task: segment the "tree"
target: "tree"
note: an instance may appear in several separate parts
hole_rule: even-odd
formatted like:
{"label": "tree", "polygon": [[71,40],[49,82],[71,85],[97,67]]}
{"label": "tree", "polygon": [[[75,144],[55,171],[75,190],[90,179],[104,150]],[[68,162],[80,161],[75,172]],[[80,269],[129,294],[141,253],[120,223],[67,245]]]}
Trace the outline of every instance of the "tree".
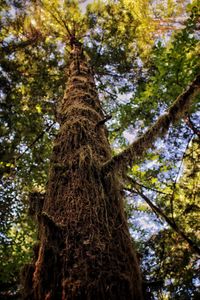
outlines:
{"label": "tree", "polygon": [[[92,74],[88,67],[79,41],[72,35],[72,58],[69,68],[69,76],[66,92],[59,110],[60,131],[56,139],[52,157],[48,187],[39,221],[39,231],[40,243],[35,266],[33,272],[33,289],[28,283],[26,299],[88,299],[128,299],[142,299],[141,282],[136,255],[133,250],[124,214],[120,186],[114,171],[103,173],[102,167],[111,157],[111,151],[107,140],[104,116],[98,98]],[[31,291],[34,296],[29,296]]]}
{"label": "tree", "polygon": [[[41,212],[38,213],[40,246],[37,253],[35,266],[26,274],[28,278],[24,299],[68,299],[142,299],[141,282],[136,255],[133,251],[127,225],[125,218],[117,173],[123,171],[152,144],[155,139],[167,130],[170,122],[175,122],[186,109],[191,97],[199,91],[200,79],[197,77],[187,90],[177,98],[165,115],[161,116],[155,124],[142,136],[118,155],[111,157],[111,151],[107,140],[105,124],[106,119],[102,111],[97,95],[92,75],[84,56],[82,46],[75,36],[70,36],[72,41],[72,58],[69,68],[69,77],[65,94],[58,113],[60,128],[53,150],[48,186]],[[33,287],[29,284],[32,272]]]}
{"label": "tree", "polygon": [[[146,279],[146,283],[151,294],[157,299],[199,299],[198,278],[198,250],[198,226],[195,221],[198,217],[199,210],[198,199],[198,183],[199,153],[198,140],[194,139],[188,146],[183,158],[183,164],[181,164],[184,170],[182,175],[177,182],[173,192],[169,197],[173,196],[173,220],[169,213],[170,209],[167,206],[168,195],[161,194],[165,199],[166,207],[159,208],[155,206],[147,196],[143,192],[139,191],[140,195],[152,206],[152,210],[167,223],[167,226],[163,226],[159,232],[152,234],[146,241],[142,243],[140,252],[142,256],[142,261],[143,275]],[[141,186],[135,184],[135,188],[141,188]]]}
{"label": "tree", "polygon": [[[118,177],[124,177],[128,166],[132,165],[151,146],[158,136],[162,136],[168,129],[170,122],[176,122],[188,107],[191,99],[199,90],[199,76],[195,79],[185,92],[183,92],[171,106],[166,114],[159,118],[157,122],[144,134],[124,151],[112,158],[107,140],[105,124],[109,117],[104,115],[97,97],[90,68],[88,66],[79,40],[76,36],[77,32],[65,25],[72,49],[69,70],[68,87],[62,104],[57,114],[60,125],[60,131],[55,143],[50,170],[50,177],[44,202],[37,193],[31,198],[39,225],[39,231],[40,245],[35,247],[36,265],[28,265],[24,274],[27,284],[24,291],[24,298],[31,299],[53,299],[61,297],[75,299],[91,299],[95,297],[102,299],[141,299],[141,285],[136,256],[131,247],[131,242],[123,210],[121,190]],[[56,15],[50,11],[54,18],[60,17],[58,24],[62,23],[62,16]],[[121,51],[119,57],[126,58],[127,51]],[[118,57],[111,57],[111,61]],[[115,251],[118,244],[119,251]],[[32,289],[32,275],[34,284]],[[129,68],[129,63],[125,69]]]}

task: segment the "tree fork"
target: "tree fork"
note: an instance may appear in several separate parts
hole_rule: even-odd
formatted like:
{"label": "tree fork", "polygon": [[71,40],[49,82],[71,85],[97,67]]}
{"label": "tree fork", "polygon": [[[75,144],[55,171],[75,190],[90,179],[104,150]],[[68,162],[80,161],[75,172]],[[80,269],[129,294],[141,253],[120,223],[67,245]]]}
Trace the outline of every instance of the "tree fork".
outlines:
{"label": "tree fork", "polygon": [[106,177],[102,176],[101,168],[103,164],[111,159],[111,150],[107,138],[107,133],[105,125],[100,123],[105,119],[101,108],[92,74],[83,53],[79,45],[74,45],[71,56],[71,62],[69,68],[69,77],[65,94],[58,110],[58,115],[60,122],[60,129],[54,145],[48,184],[41,216],[39,220],[39,248],[36,254],[34,268],[29,268],[31,273],[26,275],[23,299],[30,300],[126,300],[142,300],[141,278],[136,255],[128,229],[126,218],[124,214],[123,201],[118,180],[114,171],[109,173]]}

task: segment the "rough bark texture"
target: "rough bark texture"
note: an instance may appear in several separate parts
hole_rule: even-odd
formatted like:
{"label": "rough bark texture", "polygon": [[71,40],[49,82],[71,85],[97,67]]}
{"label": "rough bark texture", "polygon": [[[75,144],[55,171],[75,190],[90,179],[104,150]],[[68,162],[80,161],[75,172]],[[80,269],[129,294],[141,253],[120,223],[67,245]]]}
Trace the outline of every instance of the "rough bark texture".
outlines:
{"label": "rough bark texture", "polygon": [[23,299],[30,300],[95,300],[142,300],[140,273],[136,256],[128,229],[126,218],[124,214],[123,201],[118,180],[116,174],[111,171],[104,177],[101,172],[102,165],[111,158],[111,150],[107,138],[106,128],[102,121],[105,117],[102,112],[92,75],[80,47],[75,46],[72,53],[71,63],[69,67],[69,77],[65,94],[59,109],[60,129],[53,150],[49,180],[42,210],[38,217],[39,225],[39,245],[36,249],[36,262],[24,271],[25,282]]}

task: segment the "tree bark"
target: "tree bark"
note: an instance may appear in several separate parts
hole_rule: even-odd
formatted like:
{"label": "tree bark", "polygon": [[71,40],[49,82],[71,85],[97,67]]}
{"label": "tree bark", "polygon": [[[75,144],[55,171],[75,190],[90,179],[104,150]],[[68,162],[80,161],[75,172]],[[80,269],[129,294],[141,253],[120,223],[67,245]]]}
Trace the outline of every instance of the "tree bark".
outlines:
{"label": "tree bark", "polygon": [[73,47],[69,69],[69,77],[66,91],[58,112],[58,116],[60,124],[60,129],[54,145],[48,184],[42,212],[38,214],[39,228],[39,245],[36,255],[35,263],[25,271],[25,279],[23,299],[30,300],[116,300],[142,300],[141,278],[137,259],[132,240],[129,233],[123,205],[121,190],[116,174],[112,170],[103,176],[101,170],[103,164],[111,159],[111,150],[107,138],[107,132],[103,120],[105,120],[98,97],[93,77],[79,44]]}

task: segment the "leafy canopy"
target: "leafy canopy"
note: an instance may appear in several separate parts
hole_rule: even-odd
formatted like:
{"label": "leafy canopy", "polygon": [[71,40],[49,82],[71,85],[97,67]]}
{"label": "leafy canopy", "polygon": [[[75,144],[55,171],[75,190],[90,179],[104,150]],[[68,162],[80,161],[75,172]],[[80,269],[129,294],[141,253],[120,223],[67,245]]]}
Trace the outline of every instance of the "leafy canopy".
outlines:
{"label": "leafy canopy", "polygon": [[[48,1],[17,0],[0,2],[0,60],[1,134],[0,166],[1,188],[1,230],[0,234],[1,244],[1,289],[7,291],[17,287],[20,267],[31,257],[31,245],[36,236],[33,223],[27,215],[28,205],[28,194],[35,191],[44,192],[47,179],[48,168],[53,138],[58,128],[56,121],[56,107],[63,94],[67,77],[66,71],[69,59],[70,43],[70,35],[74,34],[83,44],[94,73],[97,86],[102,104],[106,113],[112,115],[112,119],[108,124],[111,142],[115,153],[129,144],[130,139],[142,133],[174,100],[199,73],[199,10],[198,1],[194,1],[186,8],[187,1],[153,1],[141,0],[95,1],[87,7],[85,14],[81,12],[78,1]],[[126,186],[127,209],[133,231],[138,238],[140,250],[144,252],[143,260],[146,265],[145,274],[149,281],[156,281],[157,267],[153,267],[155,260],[160,269],[159,285],[154,289],[149,283],[150,290],[159,297],[159,290],[169,299],[174,297],[181,285],[184,297],[191,297],[196,293],[196,273],[191,272],[197,267],[194,256],[190,259],[191,250],[183,237],[158,219],[152,210],[141,197],[141,193],[148,197],[170,220],[174,219],[177,226],[196,244],[198,237],[193,235],[195,226],[194,219],[198,212],[197,193],[192,180],[198,176],[191,166],[196,164],[198,150],[195,150],[192,161],[184,159],[185,173],[181,176],[182,169],[179,167],[183,158],[196,143],[192,139],[195,135],[190,126],[181,121],[176,127],[170,129],[168,136],[162,139],[150,149],[146,156],[129,170],[129,176],[141,187],[133,191],[131,186]],[[198,96],[189,113],[194,126],[196,126],[198,116],[197,112]],[[170,276],[174,281],[173,287],[166,283]],[[143,225],[140,219],[147,220],[152,226]],[[176,270],[168,269],[169,261]],[[145,246],[149,248],[149,253],[145,253]],[[161,254],[164,246],[166,255]],[[180,269],[177,265],[175,257],[180,264]]]}

